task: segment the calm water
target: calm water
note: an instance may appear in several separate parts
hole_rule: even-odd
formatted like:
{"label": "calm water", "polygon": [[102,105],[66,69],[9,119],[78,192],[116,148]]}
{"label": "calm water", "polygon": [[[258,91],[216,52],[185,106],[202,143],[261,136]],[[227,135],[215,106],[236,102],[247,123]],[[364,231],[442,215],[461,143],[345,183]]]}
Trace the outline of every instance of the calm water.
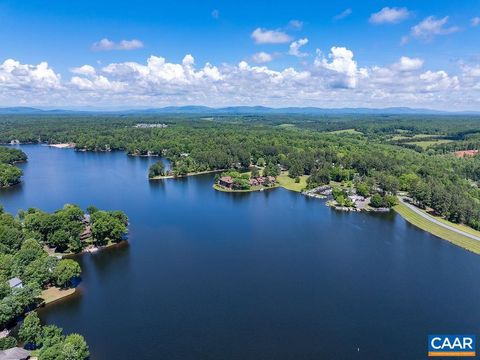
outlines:
{"label": "calm water", "polygon": [[48,323],[56,323],[67,331],[83,333],[90,345],[93,359],[426,359],[427,335],[431,333],[470,333],[480,335],[480,257],[442,241],[411,226],[398,216],[336,213],[327,208],[322,201],[307,198],[282,189],[250,194],[225,194],[211,190],[212,176],[206,176],[152,183],[147,182],[146,173],[151,159],[129,157],[122,153],[84,153],[38,146],[24,146],[30,161],[22,166],[25,174],[23,185],[0,193],[0,201],[9,212],[16,212],[19,208],[38,207],[50,211],[62,207],[64,203],[76,203],[83,207],[93,204],[101,208],[124,210],[131,219],[129,245],[78,258],[84,270],[78,296],[41,310],[41,318]]}

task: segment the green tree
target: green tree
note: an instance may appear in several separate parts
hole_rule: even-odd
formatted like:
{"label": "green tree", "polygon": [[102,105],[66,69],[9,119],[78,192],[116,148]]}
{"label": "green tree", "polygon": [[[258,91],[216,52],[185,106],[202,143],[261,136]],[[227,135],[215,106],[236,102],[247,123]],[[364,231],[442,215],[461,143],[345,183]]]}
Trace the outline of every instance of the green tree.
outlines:
{"label": "green tree", "polygon": [[96,207],[92,205],[91,205],[87,207],[87,213],[91,215],[100,210]]}
{"label": "green tree", "polygon": [[260,167],[264,167],[266,164],[266,162],[264,158],[263,157],[259,157],[261,158],[258,158],[256,165]]}
{"label": "green tree", "polygon": [[52,345],[52,346],[48,347],[42,347],[39,354],[38,359],[41,360],[65,360],[62,353],[63,351],[63,342]]}
{"label": "green tree", "polygon": [[361,196],[366,197],[368,196],[370,192],[370,188],[368,184],[365,182],[360,182],[356,184],[356,190],[357,194]]}
{"label": "green tree", "polygon": [[71,240],[70,238],[70,234],[66,231],[62,229],[59,229],[54,232],[49,234],[47,242],[50,247],[54,247],[56,248],[58,252],[63,252],[68,249]]}
{"label": "green tree", "polygon": [[377,193],[373,195],[370,200],[370,206],[377,208],[383,207],[386,205],[384,201],[384,198],[379,194]]}
{"label": "green tree", "polygon": [[52,281],[52,273],[56,266],[58,261],[55,257],[45,255],[38,258],[29,263],[24,269],[22,274],[22,278],[25,282],[29,283],[33,283],[41,287],[43,287]]}
{"label": "green tree", "polygon": [[266,176],[273,176],[275,177],[279,175],[280,171],[277,165],[273,164],[274,163],[269,163],[265,168],[263,173],[265,177]]}
{"label": "green tree", "polygon": [[63,259],[59,261],[59,262],[53,273],[53,277],[57,285],[61,287],[66,287],[70,286],[73,279],[79,277],[81,273],[81,269],[79,264],[75,261],[71,259]]}
{"label": "green tree", "polygon": [[39,341],[39,344],[43,347],[51,347],[64,341],[65,337],[62,332],[62,331],[63,330],[55,325],[45,325],[47,326],[43,326]]}
{"label": "green tree", "polygon": [[27,344],[28,347],[36,348],[38,342],[39,342],[41,331],[42,333],[42,327],[40,323],[40,320],[36,312],[30,312],[25,318],[20,328],[18,333],[20,340]]}
{"label": "green tree", "polygon": [[15,347],[17,345],[17,341],[14,337],[10,336],[6,336],[8,337],[0,338],[0,350],[3,350]]}
{"label": "green tree", "polygon": [[122,240],[123,235],[127,233],[127,228],[125,222],[129,220],[125,218],[120,219],[119,217],[114,214],[103,211],[99,211],[93,215],[91,219],[92,224],[91,228],[92,230],[92,234],[94,238],[98,244],[105,244],[110,240],[116,242]]}
{"label": "green tree", "polygon": [[86,342],[83,337],[79,334],[71,334],[66,337],[64,344],[63,353],[65,360],[83,360],[89,357],[90,353],[89,352],[88,346]]}
{"label": "green tree", "polygon": [[153,178],[157,176],[163,176],[165,172],[165,168],[163,162],[159,161],[157,161],[149,167],[149,178]]}
{"label": "green tree", "polygon": [[14,185],[20,182],[20,179],[23,174],[22,170],[12,165],[8,164],[0,163],[0,187],[6,187]]}

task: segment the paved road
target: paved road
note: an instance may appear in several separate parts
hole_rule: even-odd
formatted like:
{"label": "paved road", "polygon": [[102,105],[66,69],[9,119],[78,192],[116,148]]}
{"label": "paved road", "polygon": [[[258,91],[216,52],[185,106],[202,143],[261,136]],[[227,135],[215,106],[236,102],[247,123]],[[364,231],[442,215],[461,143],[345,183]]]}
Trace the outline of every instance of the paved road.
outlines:
{"label": "paved road", "polygon": [[426,219],[438,225],[448,229],[459,234],[467,237],[477,241],[480,241],[480,237],[474,235],[458,229],[442,222],[429,215],[426,214],[415,206],[405,201],[404,200],[403,198],[399,197],[400,202],[408,207],[412,210]]}

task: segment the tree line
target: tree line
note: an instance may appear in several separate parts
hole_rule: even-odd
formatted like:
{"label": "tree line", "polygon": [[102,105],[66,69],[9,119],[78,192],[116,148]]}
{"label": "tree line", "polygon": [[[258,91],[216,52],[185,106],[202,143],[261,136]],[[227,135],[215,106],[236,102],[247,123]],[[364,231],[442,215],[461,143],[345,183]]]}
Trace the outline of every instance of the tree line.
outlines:
{"label": "tree line", "polygon": [[0,146],[0,187],[6,187],[14,185],[19,183],[21,178],[23,174],[22,170],[12,164],[23,162],[27,160],[27,155],[22,151],[17,149]]}

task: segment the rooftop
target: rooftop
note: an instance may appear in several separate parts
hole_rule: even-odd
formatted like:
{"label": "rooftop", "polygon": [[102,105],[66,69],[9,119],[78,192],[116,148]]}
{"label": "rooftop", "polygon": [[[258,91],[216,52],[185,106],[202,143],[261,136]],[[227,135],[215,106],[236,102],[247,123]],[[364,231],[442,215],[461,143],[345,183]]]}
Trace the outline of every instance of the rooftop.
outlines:
{"label": "rooftop", "polygon": [[8,281],[10,287],[12,288],[17,287],[22,285],[22,283],[21,279],[20,279],[16,277],[13,278],[9,280]]}
{"label": "rooftop", "polygon": [[24,348],[14,347],[16,348],[12,348],[5,350],[0,351],[0,360],[21,360],[28,359],[30,356],[30,351],[23,349]]}

